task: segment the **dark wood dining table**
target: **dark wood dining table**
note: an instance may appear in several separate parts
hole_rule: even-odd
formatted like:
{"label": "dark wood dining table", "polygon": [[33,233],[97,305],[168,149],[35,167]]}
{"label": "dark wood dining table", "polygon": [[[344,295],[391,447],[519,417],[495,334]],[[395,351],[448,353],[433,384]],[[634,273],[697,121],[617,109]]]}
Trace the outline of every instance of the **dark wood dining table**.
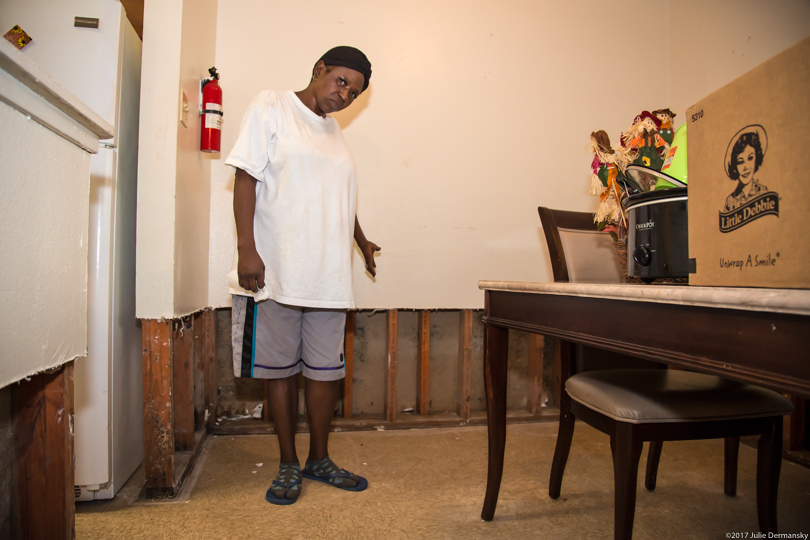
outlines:
{"label": "dark wood dining table", "polygon": [[[706,287],[683,285],[658,285],[479,281],[478,285],[485,295],[484,373],[487,404],[488,446],[489,453],[486,494],[481,516],[486,521],[493,519],[501,483],[506,435],[506,395],[508,331],[514,329],[559,338],[561,348],[581,344],[764,386],[797,396],[810,397],[810,290]],[[567,401],[561,395],[560,414],[566,414]]]}

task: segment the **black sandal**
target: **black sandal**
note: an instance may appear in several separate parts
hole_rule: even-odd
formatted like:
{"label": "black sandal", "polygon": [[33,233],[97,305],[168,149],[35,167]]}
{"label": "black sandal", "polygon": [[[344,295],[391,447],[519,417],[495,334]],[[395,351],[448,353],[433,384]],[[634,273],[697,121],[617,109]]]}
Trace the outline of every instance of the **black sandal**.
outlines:
{"label": "black sandal", "polygon": [[[368,481],[362,477],[351,473],[338,467],[327,457],[318,461],[307,461],[303,473],[303,477],[313,480],[319,481],[340,489],[357,492],[365,490],[368,486]],[[344,479],[348,479],[356,481],[356,485],[352,486],[344,486]]]}
{"label": "black sandal", "polygon": [[[279,472],[271,487],[266,491],[266,500],[272,504],[281,505],[289,505],[296,502],[300,493],[300,487],[295,490],[296,486],[301,486],[301,475],[300,464],[295,463],[282,463],[279,467]],[[277,496],[273,491],[273,487],[280,487],[286,489],[283,497]],[[287,498],[291,493],[295,493],[294,498]]]}

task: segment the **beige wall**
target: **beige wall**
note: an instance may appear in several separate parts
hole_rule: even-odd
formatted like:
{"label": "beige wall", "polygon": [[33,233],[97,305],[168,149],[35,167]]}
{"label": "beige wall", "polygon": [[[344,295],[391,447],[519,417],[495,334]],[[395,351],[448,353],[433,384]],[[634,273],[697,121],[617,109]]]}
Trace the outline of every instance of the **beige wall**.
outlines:
{"label": "beige wall", "polygon": [[[208,307],[208,246],[210,186],[210,157],[199,152],[199,127],[198,106],[199,80],[208,75],[208,68],[214,65],[214,44],[211,38],[216,32],[216,0],[194,1],[167,0],[145,3],[139,153],[136,312],[138,318],[168,318],[182,316]],[[179,97],[181,88],[186,92],[191,110],[186,128],[179,122]]]}
{"label": "beige wall", "polygon": [[[597,201],[587,193],[591,155],[584,149],[591,131],[604,128],[615,140],[642,109],[672,107],[680,124],[687,106],[808,34],[806,0],[697,2],[651,2],[627,0],[612,4],[590,0],[572,3],[518,1],[416,0],[407,3],[354,0],[336,6],[326,1],[239,0],[218,3],[216,21],[209,19],[212,0],[192,13],[175,1],[146,4],[144,90],[162,93],[142,110],[162,110],[161,119],[141,134],[141,183],[150,185],[138,221],[149,220],[148,235],[139,233],[139,316],[181,315],[204,305],[229,306],[225,277],[232,264],[234,233],[231,205],[232,172],[223,165],[249,100],[261,89],[302,89],[307,83],[313,62],[335,44],[352,44],[367,52],[375,69],[370,89],[348,110],[338,116],[359,168],[359,217],[368,236],[383,247],[376,284],[363,272],[358,255],[355,259],[355,283],[359,308],[461,308],[482,306],[477,279],[549,280],[552,276],[535,208],[539,205],[593,211]],[[171,29],[202,33],[216,27],[216,65],[222,74],[225,114],[222,154],[211,159],[208,252],[197,234],[204,236],[205,180],[195,183],[207,163],[175,137],[179,67],[192,52],[169,34]],[[201,279],[208,279],[207,299],[200,299]]]}
{"label": "beige wall", "polygon": [[141,318],[154,318],[174,316],[175,212],[177,149],[177,109],[178,105],[182,1],[145,2],[142,60],[139,140],[136,260],[136,317]]}
{"label": "beige wall", "polygon": [[[810,34],[810,2],[806,0],[774,0],[767,2],[759,0],[679,0],[669,4],[669,85],[672,108],[680,113],[701,99]],[[684,122],[683,116],[676,118],[679,124]]]}
{"label": "beige wall", "polygon": [[200,79],[209,76],[208,69],[215,65],[215,43],[217,0],[186,0],[184,4],[180,64],[180,87],[189,98],[191,110],[187,128],[177,123],[178,148],[177,157],[177,197],[175,203],[176,216],[175,271],[174,314],[187,314],[208,306],[208,277],[211,161],[218,156],[199,152],[200,139],[199,92]]}
{"label": "beige wall", "polygon": [[[550,2],[442,0],[399,2],[354,1],[341,4],[340,14],[312,17],[312,13],[334,13],[333,3],[322,0],[303,3],[276,1],[220,2],[216,61],[223,71],[226,101],[223,155],[233,144],[241,117],[250,99],[261,89],[300,89],[307,85],[313,64],[330,46],[352,44],[366,51],[374,67],[370,87],[351,108],[338,115],[359,170],[358,214],[367,236],[382,246],[376,283],[367,276],[356,252],[355,281],[358,308],[481,308],[484,299],[476,284],[478,279],[546,280],[551,278],[536,206],[540,205],[574,209],[595,209],[595,199],[587,194],[591,156],[584,149],[591,131],[602,128],[617,135],[642,108],[666,106],[666,85],[649,76],[632,82],[626,75],[628,58],[620,53],[619,44],[647,19],[666,20],[666,4],[627,0],[625,9],[616,9],[601,2]],[[232,263],[233,229],[230,202],[233,173],[219,162],[212,167],[212,237],[219,236],[211,253],[211,304],[228,305],[224,278]],[[666,65],[666,59],[655,47],[634,49],[633,56],[640,65]]]}

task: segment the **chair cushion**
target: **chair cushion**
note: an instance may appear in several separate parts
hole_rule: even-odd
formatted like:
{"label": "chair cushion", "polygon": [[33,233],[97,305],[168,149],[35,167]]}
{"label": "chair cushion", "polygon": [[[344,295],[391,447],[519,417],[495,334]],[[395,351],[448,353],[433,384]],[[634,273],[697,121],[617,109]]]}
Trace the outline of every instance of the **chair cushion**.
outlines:
{"label": "chair cushion", "polygon": [[792,403],[779,393],[753,385],[736,382],[712,375],[667,369],[612,369],[579,373],[566,380],[565,389],[572,399],[591,409],[618,421],[638,424],[686,421],[702,421],[761,417],[788,414],[793,410]]}

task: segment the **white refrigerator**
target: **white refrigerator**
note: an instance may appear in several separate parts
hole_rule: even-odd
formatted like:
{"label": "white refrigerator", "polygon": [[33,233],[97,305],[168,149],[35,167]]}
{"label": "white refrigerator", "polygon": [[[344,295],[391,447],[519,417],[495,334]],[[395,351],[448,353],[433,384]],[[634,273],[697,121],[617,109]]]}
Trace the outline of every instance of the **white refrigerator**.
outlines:
{"label": "white refrigerator", "polygon": [[[112,499],[142,462],[144,453],[142,392],[141,331],[135,316],[135,252],[138,124],[140,85],[141,41],[128,21],[122,5],[117,0],[3,0],[0,4],[0,28],[3,33],[17,24],[34,39],[22,51],[72,93],[115,127],[115,139],[103,141],[98,154],[91,158],[88,305],[88,356],[76,360],[74,375],[75,416],[74,427],[76,500]],[[98,20],[98,28],[75,27],[75,17]]]}

